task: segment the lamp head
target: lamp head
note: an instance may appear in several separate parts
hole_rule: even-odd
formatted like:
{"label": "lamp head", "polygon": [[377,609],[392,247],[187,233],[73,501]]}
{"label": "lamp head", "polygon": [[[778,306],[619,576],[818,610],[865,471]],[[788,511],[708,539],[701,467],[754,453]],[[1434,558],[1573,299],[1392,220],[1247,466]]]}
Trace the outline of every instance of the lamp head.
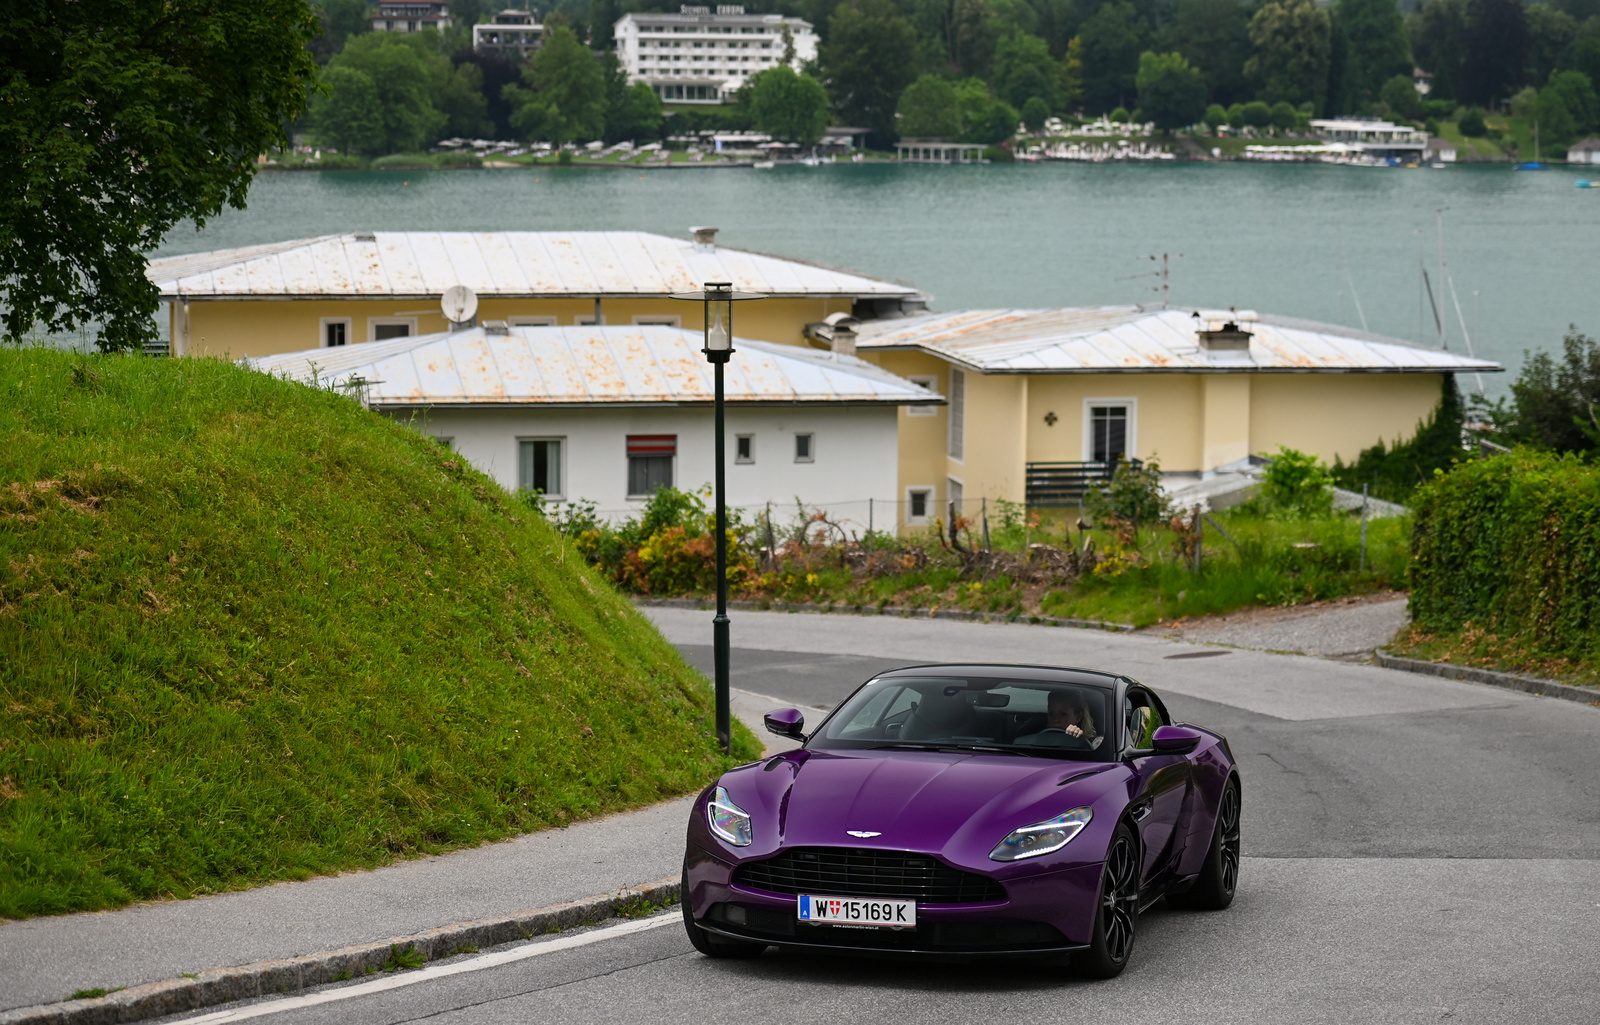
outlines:
{"label": "lamp head", "polygon": [[705,317],[704,352],[712,362],[726,362],[734,350],[731,328],[731,309],[734,296],[731,283],[710,282],[705,285]]}

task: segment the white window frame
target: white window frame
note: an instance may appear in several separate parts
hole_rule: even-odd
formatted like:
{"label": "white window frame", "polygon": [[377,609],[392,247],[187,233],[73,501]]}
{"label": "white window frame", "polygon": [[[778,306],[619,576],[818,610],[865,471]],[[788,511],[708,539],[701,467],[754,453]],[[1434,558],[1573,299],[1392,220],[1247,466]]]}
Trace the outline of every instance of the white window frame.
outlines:
{"label": "white window frame", "polygon": [[[817,449],[817,440],[815,432],[807,431],[795,432],[795,452],[794,463],[816,463]],[[808,454],[803,457],[799,454],[799,440],[802,436],[809,439]]]}
{"label": "white window frame", "polygon": [[519,315],[507,317],[508,326],[533,326],[550,327],[557,326],[558,322],[557,317],[553,315]]}
{"label": "white window frame", "polygon": [[[748,465],[756,463],[755,435],[752,433],[736,434],[735,455],[735,463]],[[748,458],[742,457],[738,454],[739,444],[739,440],[749,439],[749,454]]]}
{"label": "white window frame", "polygon": [[634,326],[666,326],[674,328],[681,328],[681,315],[647,314],[649,315],[634,315],[631,321]]}
{"label": "white window frame", "polygon": [[532,490],[524,487],[521,477],[521,454],[523,442],[557,442],[559,454],[557,472],[558,493],[544,493],[543,498],[547,501],[565,501],[565,486],[567,482],[567,461],[568,445],[566,436],[534,435],[532,436],[516,436],[516,466],[518,470],[518,490]]}
{"label": "white window frame", "polygon": [[418,333],[418,320],[416,316],[376,316],[367,318],[367,341],[377,341],[376,330],[378,326],[389,326],[402,325],[409,328],[409,337],[416,337]]}
{"label": "white window frame", "polygon": [[1110,398],[1087,398],[1083,400],[1082,423],[1082,461],[1089,462],[1093,460],[1092,408],[1096,406],[1124,406],[1127,411],[1127,430],[1125,442],[1125,454],[1130,460],[1137,457],[1137,399],[1129,397],[1114,397]]}
{"label": "white window frame", "polygon": [[964,427],[966,398],[965,371],[951,366],[949,373],[949,388],[947,398],[949,410],[947,440],[947,451],[948,457],[958,463],[964,463]]}
{"label": "white window frame", "polygon": [[[914,485],[905,487],[904,504],[904,521],[907,526],[927,526],[931,519],[930,513],[937,503],[937,489],[931,485]],[[919,517],[912,515],[912,495],[919,492],[926,493],[927,497],[924,516]]]}
{"label": "white window frame", "polygon": [[[937,374],[931,375],[907,375],[907,379],[912,383],[923,387],[932,392],[939,392],[939,378]],[[905,407],[907,417],[932,417],[937,415],[939,411],[939,405],[909,405]]]}
{"label": "white window frame", "polygon": [[345,347],[355,344],[352,317],[322,317],[319,323],[319,342],[318,347],[330,347],[327,342],[327,331],[330,324],[342,324],[345,329]]}
{"label": "white window frame", "polygon": [[[953,476],[946,476],[946,497],[945,504],[947,508],[951,502],[955,503],[955,516],[960,517],[964,516],[964,480]],[[950,524],[946,524],[947,530]]]}

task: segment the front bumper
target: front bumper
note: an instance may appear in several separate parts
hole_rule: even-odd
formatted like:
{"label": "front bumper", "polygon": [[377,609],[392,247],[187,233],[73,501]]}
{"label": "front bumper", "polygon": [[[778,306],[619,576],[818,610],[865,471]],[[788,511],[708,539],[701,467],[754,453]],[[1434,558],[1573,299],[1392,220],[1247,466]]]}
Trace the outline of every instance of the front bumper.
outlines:
{"label": "front bumper", "polygon": [[1057,954],[1082,949],[1090,943],[1102,869],[1099,864],[1074,865],[1058,869],[1007,874],[1002,880],[1007,899],[985,904],[918,904],[916,929],[857,928],[799,922],[795,896],[757,890],[733,882],[735,865],[716,853],[691,844],[686,861],[687,890],[682,897],[698,925],[722,936],[788,947],[897,955],[958,955]]}

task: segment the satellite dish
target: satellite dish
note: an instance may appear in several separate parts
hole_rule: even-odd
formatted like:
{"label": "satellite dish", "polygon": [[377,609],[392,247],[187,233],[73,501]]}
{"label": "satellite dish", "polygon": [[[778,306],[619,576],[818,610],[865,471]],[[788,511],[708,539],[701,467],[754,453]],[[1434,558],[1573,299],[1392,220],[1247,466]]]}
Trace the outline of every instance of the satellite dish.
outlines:
{"label": "satellite dish", "polygon": [[474,292],[465,285],[453,285],[444,291],[441,300],[441,306],[444,317],[453,325],[471,323],[478,309],[478,301]]}

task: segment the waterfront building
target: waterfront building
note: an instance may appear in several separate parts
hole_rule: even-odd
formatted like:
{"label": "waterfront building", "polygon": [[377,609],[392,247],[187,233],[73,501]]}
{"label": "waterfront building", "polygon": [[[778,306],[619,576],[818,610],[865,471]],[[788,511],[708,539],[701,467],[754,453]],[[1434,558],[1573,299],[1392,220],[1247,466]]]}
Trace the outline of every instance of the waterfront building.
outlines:
{"label": "waterfront building", "polygon": [[1408,125],[1399,125],[1374,118],[1349,118],[1314,119],[1309,123],[1321,138],[1332,143],[1340,143],[1369,157],[1381,160],[1393,159],[1415,161],[1422,157],[1427,144],[1427,134]]}
{"label": "waterfront building", "polygon": [[473,47],[477,52],[490,53],[522,60],[538,47],[542,40],[543,26],[536,22],[534,15],[529,11],[510,8],[496,14],[492,22],[473,25]]}
{"label": "waterfront building", "polygon": [[1446,139],[1431,135],[1427,140],[1425,151],[1425,156],[1430,162],[1435,161],[1450,163],[1456,162],[1458,158],[1458,151],[1455,144]]}
{"label": "waterfront building", "polygon": [[[697,489],[712,479],[712,370],[701,352],[703,333],[664,326],[513,327],[492,320],[479,328],[335,349],[316,348],[248,361],[259,370],[338,390],[441,441],[509,490],[538,490],[550,501],[592,500],[608,520],[635,515],[656,486]],[[739,338],[725,377],[728,503],[750,515],[770,502],[784,520],[793,515],[796,498],[862,530],[875,510],[874,527],[894,529],[894,502],[881,500],[898,464],[897,409],[909,403],[936,408],[944,399],[844,351],[824,352]]]}
{"label": "waterfront building", "polygon": [[371,24],[373,31],[398,32],[416,32],[427,28],[442,29],[450,27],[452,23],[449,11],[449,3],[444,0],[380,0],[373,15]]}
{"label": "waterfront building", "polygon": [[146,273],[170,307],[170,350],[173,355],[260,356],[319,347],[331,348],[446,330],[440,303],[444,291],[458,284],[471,289],[478,298],[477,320],[503,320],[515,325],[660,324],[700,329],[703,306],[669,298],[718,280],[769,298],[739,306],[735,324],[741,336],[782,344],[806,345],[805,326],[841,312],[864,320],[925,309],[926,297],[913,287],[802,261],[719,246],[715,228],[699,228],[680,240],[643,232],[356,232],[151,260]]}
{"label": "waterfront building", "polygon": [[947,406],[906,407],[901,413],[899,479],[904,522],[914,526],[944,515],[945,502],[965,500],[964,514],[973,516],[979,497],[1041,505],[1074,503],[1086,480],[1099,479],[1119,457],[1158,460],[1170,486],[1196,483],[1248,468],[1252,457],[1273,454],[1281,445],[1348,463],[1373,444],[1408,439],[1439,402],[1443,374],[1500,372],[1498,364],[1352,329],[1246,311],[1193,309],[1154,304],[1041,310],[974,310],[859,323],[856,344],[861,356],[948,399]]}
{"label": "waterfront building", "polygon": [[1593,164],[1600,164],[1600,137],[1591,136],[1583,139],[1568,147],[1566,159],[1568,163]]}
{"label": "waterfront building", "polygon": [[957,143],[944,139],[920,138],[902,138],[896,143],[897,159],[903,162],[932,163],[964,163],[981,162],[984,145],[980,144]]}
{"label": "waterfront building", "polygon": [[746,14],[743,5],[723,5],[712,7],[683,5],[678,13],[627,13],[614,26],[617,57],[630,83],[644,82],[652,87],[664,102],[719,103],[731,101],[735,93],[755,74],[784,62],[792,45],[791,67],[816,58],[817,38],[808,21],[774,14]]}

